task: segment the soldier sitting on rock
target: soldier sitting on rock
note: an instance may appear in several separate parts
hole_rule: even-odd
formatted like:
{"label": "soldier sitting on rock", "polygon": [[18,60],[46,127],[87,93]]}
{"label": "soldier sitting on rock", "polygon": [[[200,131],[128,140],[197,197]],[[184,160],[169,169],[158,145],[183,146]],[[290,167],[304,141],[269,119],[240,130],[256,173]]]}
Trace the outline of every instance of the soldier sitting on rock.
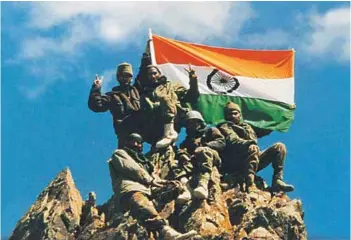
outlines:
{"label": "soldier sitting on rock", "polygon": [[95,112],[104,112],[108,110],[111,111],[115,133],[118,137],[119,147],[123,147],[126,138],[131,133],[138,132],[138,123],[139,117],[137,116],[140,108],[140,98],[138,90],[133,86],[131,86],[131,83],[133,75],[132,66],[128,63],[121,63],[117,68],[116,76],[119,86],[113,87],[111,92],[108,92],[104,95],[101,94],[101,89],[102,79],[100,79],[96,76],[89,95],[88,107]]}
{"label": "soldier sitting on rock", "polygon": [[[190,88],[188,89],[179,84],[172,83],[163,75],[158,67],[153,65],[147,66],[148,80],[148,85],[142,86],[140,91],[142,96],[142,106],[146,112],[146,116],[149,120],[149,124],[145,124],[147,129],[143,132],[148,141],[157,148],[165,148],[176,141],[178,134],[174,127],[175,122],[184,117],[187,111],[187,104],[193,104],[197,102],[199,95],[197,77],[194,70],[192,70],[190,66],[188,71],[190,80]],[[150,128],[153,128],[152,132],[150,133]],[[152,136],[148,135],[149,132]]]}
{"label": "soldier sitting on rock", "polygon": [[[183,178],[191,176],[198,180],[197,185],[193,192],[194,197],[197,199],[207,199],[209,195],[208,187],[210,178],[214,167],[219,167],[221,163],[221,160],[217,151],[222,151],[225,147],[225,141],[224,137],[216,127],[207,127],[201,114],[196,111],[191,111],[186,114],[185,121],[186,132],[187,134],[186,139],[180,144],[180,148],[177,152],[178,168],[173,170],[177,172],[176,177],[186,184],[186,179]],[[186,191],[177,198],[178,202],[183,202],[189,200],[191,196],[189,191]]]}
{"label": "soldier sitting on rock", "polygon": [[230,101],[224,108],[224,113],[226,122],[221,123],[217,126],[226,139],[227,145],[226,149],[222,156],[223,164],[222,170],[227,173],[242,172],[246,180],[247,191],[249,192],[256,189],[255,183],[254,181],[256,172],[257,172],[265,168],[271,163],[274,170],[272,184],[272,191],[278,191],[289,192],[294,190],[293,186],[285,183],[283,180],[283,167],[286,154],[286,146],[282,143],[276,143],[264,151],[261,152],[257,144],[257,137],[255,132],[251,126],[243,121],[240,106]]}
{"label": "soldier sitting on rock", "polygon": [[120,197],[120,204],[124,211],[130,211],[130,214],[143,226],[149,231],[153,232],[155,231],[159,232],[164,239],[184,239],[196,235],[196,232],[192,231],[185,234],[181,234],[168,225],[167,220],[161,217],[156,209],[154,204],[151,200],[152,191],[150,187],[161,188],[166,184],[166,180],[157,179],[152,176],[152,165],[142,153],[143,140],[140,135],[133,133],[128,137],[124,148],[116,150],[109,161],[108,160],[113,190],[116,195]]}

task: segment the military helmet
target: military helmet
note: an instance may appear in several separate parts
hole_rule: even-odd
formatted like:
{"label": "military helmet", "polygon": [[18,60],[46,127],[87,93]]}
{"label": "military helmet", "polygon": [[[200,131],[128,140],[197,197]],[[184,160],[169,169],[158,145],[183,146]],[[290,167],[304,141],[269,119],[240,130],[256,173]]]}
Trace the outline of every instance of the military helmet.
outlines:
{"label": "military helmet", "polygon": [[142,136],[136,133],[133,133],[129,135],[127,140],[130,141],[135,141],[139,143],[142,143],[143,141],[143,140]]}
{"label": "military helmet", "polygon": [[132,65],[128,63],[124,62],[120,64],[117,67],[117,74],[127,73],[131,75],[132,76],[133,76]]}
{"label": "military helmet", "polygon": [[200,112],[192,110],[193,111],[190,111],[186,114],[185,119],[187,121],[191,119],[197,119],[201,121],[201,122],[205,122],[204,121],[203,117]]}

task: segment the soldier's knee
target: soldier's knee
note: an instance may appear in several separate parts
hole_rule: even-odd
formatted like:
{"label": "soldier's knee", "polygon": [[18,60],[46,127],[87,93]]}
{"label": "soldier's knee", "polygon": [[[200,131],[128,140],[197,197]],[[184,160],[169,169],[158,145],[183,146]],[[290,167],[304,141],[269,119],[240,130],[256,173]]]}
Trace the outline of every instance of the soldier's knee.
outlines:
{"label": "soldier's knee", "polygon": [[204,156],[202,155],[210,156],[208,155],[212,156],[213,154],[213,152],[211,148],[207,147],[197,147],[195,150],[195,155],[201,155]]}
{"label": "soldier's knee", "polygon": [[196,148],[194,153],[197,154],[202,154],[206,152],[207,151],[207,147],[198,147]]}
{"label": "soldier's knee", "polygon": [[286,148],[285,144],[281,143],[282,142],[276,142],[278,143],[274,144],[274,148],[279,152],[282,153],[286,153]]}
{"label": "soldier's knee", "polygon": [[252,153],[259,153],[259,147],[256,145],[250,145],[249,148],[249,152]]}

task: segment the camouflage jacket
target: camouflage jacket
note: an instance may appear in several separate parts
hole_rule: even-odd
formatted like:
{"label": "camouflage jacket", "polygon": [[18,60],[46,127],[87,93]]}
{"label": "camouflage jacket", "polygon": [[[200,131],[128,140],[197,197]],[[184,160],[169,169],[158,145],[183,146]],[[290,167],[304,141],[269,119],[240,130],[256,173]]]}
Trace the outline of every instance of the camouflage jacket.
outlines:
{"label": "camouflage jacket", "polygon": [[126,193],[135,191],[144,193],[148,195],[151,195],[150,185],[153,179],[151,175],[153,169],[151,163],[142,154],[138,154],[132,150],[126,148],[122,149],[118,149],[114,152],[112,156],[108,161],[111,179],[112,183],[113,191],[120,196]]}
{"label": "camouflage jacket", "polygon": [[188,154],[193,155],[197,147],[208,147],[218,152],[223,150],[226,146],[224,137],[216,127],[211,127],[209,128],[205,128],[200,132],[197,135],[193,136],[187,135],[186,139],[180,144],[180,150],[178,150],[178,153],[182,153],[182,152],[186,151]]}
{"label": "camouflage jacket", "polygon": [[124,89],[119,86],[114,87],[111,92],[108,92],[104,95],[101,94],[101,88],[94,84],[93,85],[90,92],[88,103],[88,107],[93,111],[96,112],[104,112],[108,110],[110,111],[113,117],[113,124],[115,129],[116,135],[119,130],[119,126],[123,121],[125,119],[133,113],[139,111],[140,107],[140,98],[138,90],[133,86]]}
{"label": "camouflage jacket", "polygon": [[228,145],[241,146],[247,146],[254,143],[258,144],[257,143],[257,136],[255,132],[251,126],[248,123],[242,122],[238,124],[234,124],[233,122],[227,121],[217,125],[217,126],[220,131],[224,136]]}
{"label": "camouflage jacket", "polygon": [[190,88],[186,89],[185,87],[178,83],[174,83],[168,80],[165,76],[161,76],[160,78],[161,83],[154,88],[143,88],[142,92],[142,96],[150,98],[151,101],[155,102],[159,102],[161,98],[166,99],[179,107],[184,108],[197,103],[200,94],[199,92],[197,79],[190,79]]}

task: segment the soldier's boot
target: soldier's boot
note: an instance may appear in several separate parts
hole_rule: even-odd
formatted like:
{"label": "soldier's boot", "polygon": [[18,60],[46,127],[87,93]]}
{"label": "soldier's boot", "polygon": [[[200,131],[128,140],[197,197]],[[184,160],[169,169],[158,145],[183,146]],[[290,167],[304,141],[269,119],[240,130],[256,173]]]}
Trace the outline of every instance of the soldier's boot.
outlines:
{"label": "soldier's boot", "polygon": [[182,177],[180,180],[182,183],[184,187],[184,192],[179,195],[176,200],[176,203],[181,204],[183,204],[191,200],[191,195],[189,181],[186,177]]}
{"label": "soldier's boot", "polygon": [[280,143],[276,144],[277,153],[276,157],[272,159],[272,164],[274,172],[272,182],[272,191],[275,192],[281,191],[286,192],[290,192],[294,190],[294,189],[293,185],[286,184],[283,180],[283,171],[284,161],[286,153],[285,145]]}
{"label": "soldier's boot", "polygon": [[194,197],[197,199],[207,199],[209,194],[208,191],[208,186],[210,175],[209,173],[204,173],[199,176],[199,181],[198,185],[194,190]]}
{"label": "soldier's boot", "polygon": [[161,235],[164,237],[161,239],[168,240],[183,240],[188,239],[197,235],[197,232],[194,230],[192,230],[186,233],[180,233],[171,227],[167,225],[166,226],[165,225],[161,231]]}
{"label": "soldier's boot", "polygon": [[164,138],[159,141],[156,143],[156,147],[157,149],[164,148],[170,145],[174,142],[175,142],[178,136],[178,134],[174,129],[174,123],[172,122],[164,125]]}
{"label": "soldier's boot", "polygon": [[281,191],[285,192],[289,192],[294,191],[294,186],[286,183],[283,180],[283,170],[281,169],[276,169],[278,170],[274,170],[273,178],[272,183],[272,191],[275,192]]}
{"label": "soldier's boot", "polygon": [[255,174],[251,173],[249,173],[246,179],[246,189],[248,193],[252,192],[257,191],[257,188],[254,181],[255,177]]}

